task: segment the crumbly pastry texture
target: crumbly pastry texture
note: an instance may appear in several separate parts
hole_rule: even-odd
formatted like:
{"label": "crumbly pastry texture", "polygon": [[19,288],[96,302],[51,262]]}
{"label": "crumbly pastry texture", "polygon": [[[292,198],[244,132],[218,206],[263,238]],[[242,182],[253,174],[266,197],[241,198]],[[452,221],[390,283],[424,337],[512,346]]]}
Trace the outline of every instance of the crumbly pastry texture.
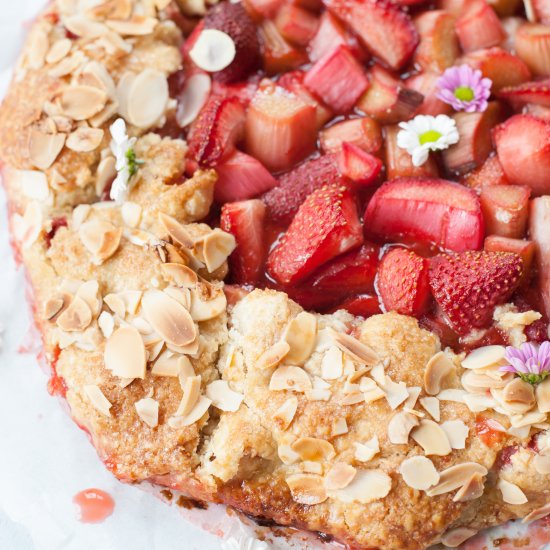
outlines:
{"label": "crumbly pastry texture", "polygon": [[[124,482],[150,481],[183,491],[192,498],[229,504],[247,513],[296,527],[324,532],[355,548],[420,549],[438,542],[454,548],[479,530],[515,518],[533,519],[547,515],[550,465],[550,378],[536,388],[500,370],[504,349],[493,345],[463,356],[441,348],[437,336],[419,327],[415,319],[390,312],[363,320],[342,312],[329,315],[308,314],[281,292],[256,290],[230,305],[222,283],[234,237],[200,222],[209,213],[216,179],[215,171],[198,171],[189,179],[184,174],[186,143],[154,132],[174,115],[175,102],[169,96],[168,77],[180,68],[180,31],[166,14],[172,7],[167,0],[109,0],[97,3],[58,0],[36,19],[0,112],[0,155],[4,182],[10,201],[10,222],[15,249],[27,269],[35,320],[43,336],[45,356],[52,369],[52,387],[66,398],[75,422],[87,430],[103,462]],[[116,173],[110,146],[109,126],[117,116],[125,119],[141,165],[124,203],[105,201],[105,189]],[[497,318],[511,330],[526,319],[504,309]],[[204,14],[205,4],[197,1],[182,4],[187,13]],[[495,436],[490,447],[478,436],[481,424]]]}

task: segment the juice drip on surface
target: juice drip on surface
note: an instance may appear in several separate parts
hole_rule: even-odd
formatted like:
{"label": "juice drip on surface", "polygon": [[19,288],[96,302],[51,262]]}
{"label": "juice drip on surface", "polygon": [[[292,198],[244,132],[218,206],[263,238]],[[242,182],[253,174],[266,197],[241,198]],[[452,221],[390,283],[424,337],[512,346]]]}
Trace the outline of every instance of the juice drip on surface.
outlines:
{"label": "juice drip on surface", "polygon": [[107,493],[99,489],[91,488],[79,492],[73,497],[73,501],[79,508],[79,520],[84,523],[100,523],[112,514],[114,510],[115,503],[112,497]]}

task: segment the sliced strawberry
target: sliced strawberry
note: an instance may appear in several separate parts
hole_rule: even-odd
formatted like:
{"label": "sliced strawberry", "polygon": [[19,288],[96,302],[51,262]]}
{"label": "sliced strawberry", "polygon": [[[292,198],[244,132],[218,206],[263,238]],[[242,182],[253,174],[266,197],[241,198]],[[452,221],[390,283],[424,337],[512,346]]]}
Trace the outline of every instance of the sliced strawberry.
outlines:
{"label": "sliced strawberry", "polygon": [[363,92],[367,89],[369,82],[363,68],[355,58],[347,46],[339,46],[317,61],[307,73],[304,79],[304,83],[308,89],[317,95],[327,105],[334,111],[338,113],[345,113],[353,107]]}
{"label": "sliced strawberry", "polygon": [[399,248],[393,248],[383,256],[378,269],[377,286],[380,297],[386,311],[395,311],[400,314],[418,317],[423,314],[427,307],[430,295],[428,277],[429,261],[410,250]]}
{"label": "sliced strawberry", "polygon": [[255,197],[277,186],[277,181],[263,165],[256,159],[237,150],[233,155],[216,167],[218,177],[215,188],[215,198],[218,203],[238,201]]}
{"label": "sliced strawberry", "polygon": [[295,5],[289,4],[284,4],[277,14],[275,19],[275,23],[281,35],[290,42],[298,46],[304,46],[308,44],[317,31],[319,24],[319,19],[312,13]]}
{"label": "sliced strawberry", "polygon": [[440,255],[431,259],[429,278],[433,296],[456,332],[460,334],[466,334],[473,330],[490,326],[495,307],[507,301],[517,287],[524,268],[521,257],[512,253],[477,251],[467,251],[459,254]]}
{"label": "sliced strawberry", "polygon": [[363,117],[361,118],[351,119],[336,123],[320,132],[319,136],[321,148],[325,152],[339,152],[343,143],[346,142],[353,144],[368,153],[375,153],[379,151],[383,142],[381,130],[379,124],[373,119],[369,117]]}
{"label": "sliced strawberry", "polygon": [[431,10],[423,13],[415,18],[414,22],[420,37],[420,42],[416,50],[414,57],[415,62],[424,70],[429,70],[440,72],[453,65],[460,53],[457,37],[455,31],[455,18],[450,14],[443,10]]}
{"label": "sliced strawberry", "polygon": [[524,237],[528,220],[529,200],[531,189],[526,186],[504,185],[499,185],[495,186],[488,186],[483,188],[480,195],[480,202],[484,216],[487,234],[518,239]]}
{"label": "sliced strawberry", "polygon": [[270,219],[279,224],[288,225],[296,214],[299,208],[309,195],[315,190],[330,184],[342,183],[342,179],[337,166],[336,158],[332,155],[324,155],[317,158],[309,160],[279,178],[279,185],[264,195],[263,199],[267,207]]}
{"label": "sliced strawberry", "polygon": [[219,4],[210,9],[203,20],[205,29],[217,29],[229,35],[235,44],[236,54],[234,59],[229,66],[220,71],[213,74],[213,78],[225,82],[234,82],[243,80],[260,67],[261,58],[260,51],[260,44],[254,23],[241,3],[228,3],[226,4]]}
{"label": "sliced strawberry", "polygon": [[266,245],[264,233],[265,205],[260,199],[239,202],[227,203],[222,207],[220,225],[223,230],[235,236],[237,247],[230,256],[231,280],[237,284],[256,284],[261,276],[266,253]]}
{"label": "sliced strawberry", "polygon": [[459,184],[441,179],[415,178],[399,178],[386,183],[376,191],[369,203],[364,216],[365,229],[368,233],[388,241],[400,241],[404,236],[426,243],[432,243],[443,249],[460,252],[466,250],[476,250],[481,248],[483,242],[484,230],[483,218],[479,201],[475,193]]}
{"label": "sliced strawberry", "polygon": [[494,129],[493,135],[499,160],[510,183],[518,185],[526,185],[530,187],[534,196],[550,194],[550,124],[530,115],[515,115]]}
{"label": "sliced strawberry", "polygon": [[524,272],[519,282],[519,286],[529,282],[536,250],[536,246],[534,242],[529,240],[523,240],[498,236],[496,235],[491,235],[485,238],[484,246],[484,250],[491,252],[510,252],[519,255],[523,261]]}
{"label": "sliced strawberry", "polygon": [[423,102],[423,96],[418,92],[404,87],[402,82],[394,77],[387,71],[378,65],[374,65],[369,73],[370,77],[370,85],[367,90],[358,101],[358,105],[359,109],[384,124],[396,123],[411,118]]}
{"label": "sliced strawberry", "polygon": [[398,7],[386,0],[325,0],[329,10],[343,21],[358,35],[369,51],[393,69],[398,70],[404,67],[411,57],[418,43],[419,39],[417,32],[409,16]]}
{"label": "sliced strawberry", "polygon": [[363,240],[362,229],[358,214],[356,201],[353,193],[348,187],[339,185],[330,185],[314,191],[301,206],[285,234],[270,254],[267,264],[269,274],[280,284],[294,284],[306,278],[316,269],[335,257],[362,244]]}
{"label": "sliced strawberry", "polygon": [[279,87],[261,89],[254,97],[247,112],[245,130],[247,151],[259,160],[269,169],[273,171],[287,170],[312,153],[316,145],[317,133],[317,125],[316,110],[311,104],[307,104],[297,96]]}
{"label": "sliced strawberry", "polygon": [[330,310],[329,312],[333,313],[339,310],[347,310],[351,315],[367,318],[377,314],[382,314],[378,298],[375,296],[367,294],[361,294],[361,295],[349,297]]}
{"label": "sliced strawberry", "polygon": [[270,19],[274,17],[284,2],[284,0],[243,0],[243,4],[250,16],[255,22],[259,22],[264,18]]}
{"label": "sliced strawberry", "polygon": [[427,71],[409,77],[405,81],[406,88],[418,92],[424,96],[424,100],[414,113],[414,115],[421,114],[436,116],[440,114],[444,114],[448,115],[454,111],[451,106],[437,98],[439,74]]}
{"label": "sliced strawberry", "polygon": [[547,315],[550,313],[550,241],[549,237],[550,233],[550,196],[543,196],[535,199],[531,201],[529,224],[529,233],[536,246],[536,264],[538,272],[538,286],[543,299]]}
{"label": "sliced strawberry", "polygon": [[437,0],[437,7],[447,12],[456,17],[457,17],[464,11],[465,7],[469,0]]}
{"label": "sliced strawberry", "polygon": [[476,190],[480,190],[487,186],[507,185],[510,183],[505,174],[497,155],[492,155],[478,168],[466,175],[462,183]]}
{"label": "sliced strawberry", "polygon": [[505,39],[506,35],[498,17],[494,10],[489,6],[485,0],[470,0],[456,22],[456,31],[462,48],[465,52],[469,52],[498,45]]}
{"label": "sliced strawberry", "polygon": [[302,49],[296,48],[283,38],[276,27],[274,22],[267,20],[262,22],[258,29],[263,47],[263,65],[264,69],[268,75],[273,75],[293,70],[308,62],[308,57],[306,52]]}
{"label": "sliced strawberry", "polygon": [[526,64],[535,76],[550,76],[550,26],[539,24],[530,24],[528,23],[520,27],[516,33],[515,40],[515,45],[517,54]]}
{"label": "sliced strawberry", "polygon": [[245,119],[245,111],[243,106],[237,98],[230,97],[226,98],[213,96],[202,109],[191,126],[188,136],[189,151],[194,159],[202,166],[215,166],[220,160],[229,155],[235,150],[235,144],[242,139]]}
{"label": "sliced strawberry", "polygon": [[382,161],[350,143],[344,142],[341,150],[338,155],[338,164],[339,170],[342,176],[357,184],[364,186],[368,186],[374,183],[377,179],[382,169],[383,165]]}
{"label": "sliced strawberry", "polygon": [[491,130],[505,118],[504,110],[499,102],[490,102],[485,112],[477,112],[471,113],[461,112],[453,115],[460,137],[460,141],[443,152],[443,160],[448,170],[453,173],[464,174],[480,166],[487,158],[493,149]]}
{"label": "sliced strawberry", "polygon": [[512,87],[508,87],[500,90],[498,96],[511,102],[515,107],[519,107],[527,103],[533,104],[545,107],[550,107],[550,79],[546,79],[540,81],[528,82]]}

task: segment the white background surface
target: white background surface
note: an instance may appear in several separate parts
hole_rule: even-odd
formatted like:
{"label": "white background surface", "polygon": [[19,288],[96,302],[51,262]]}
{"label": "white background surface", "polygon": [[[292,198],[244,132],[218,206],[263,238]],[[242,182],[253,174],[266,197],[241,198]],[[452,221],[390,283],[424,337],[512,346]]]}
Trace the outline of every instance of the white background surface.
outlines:
{"label": "white background surface", "polygon": [[[168,506],[140,489],[118,483],[102,465],[85,435],[74,425],[57,400],[49,396],[46,389],[47,377],[38,366],[34,356],[17,352],[28,330],[28,320],[21,269],[17,272],[8,243],[4,190],[0,190],[0,322],[5,329],[0,357],[0,550],[217,550],[222,545],[218,539],[198,529],[182,518],[177,507]],[[9,69],[19,50],[24,35],[22,23],[31,19],[44,4],[44,0],[0,0],[0,95],[9,81]],[[102,524],[89,525],[80,523],[72,499],[75,493],[90,487],[103,489],[112,495],[116,504],[114,514]]]}

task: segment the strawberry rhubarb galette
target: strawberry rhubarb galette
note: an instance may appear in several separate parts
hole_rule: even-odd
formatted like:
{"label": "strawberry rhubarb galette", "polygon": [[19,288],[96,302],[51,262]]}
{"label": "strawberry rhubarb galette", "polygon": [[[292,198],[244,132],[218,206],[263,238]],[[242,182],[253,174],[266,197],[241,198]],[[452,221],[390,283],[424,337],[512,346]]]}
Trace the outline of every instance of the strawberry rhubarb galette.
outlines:
{"label": "strawberry rhubarb galette", "polygon": [[550,3],[546,0],[441,0],[435,4],[416,0],[251,0],[213,5],[197,0],[56,0],[36,19],[0,112],[0,152],[15,252],[26,266],[35,320],[43,336],[44,358],[51,368],[50,391],[64,397],[77,424],[87,431],[107,467],[124,482],[152,481],[198,500],[225,503],[255,517],[324,534],[357,549],[422,549],[437,542],[455,548],[482,529],[515,518],[528,522],[550,514],[550,348],[548,326],[550,307]]}

